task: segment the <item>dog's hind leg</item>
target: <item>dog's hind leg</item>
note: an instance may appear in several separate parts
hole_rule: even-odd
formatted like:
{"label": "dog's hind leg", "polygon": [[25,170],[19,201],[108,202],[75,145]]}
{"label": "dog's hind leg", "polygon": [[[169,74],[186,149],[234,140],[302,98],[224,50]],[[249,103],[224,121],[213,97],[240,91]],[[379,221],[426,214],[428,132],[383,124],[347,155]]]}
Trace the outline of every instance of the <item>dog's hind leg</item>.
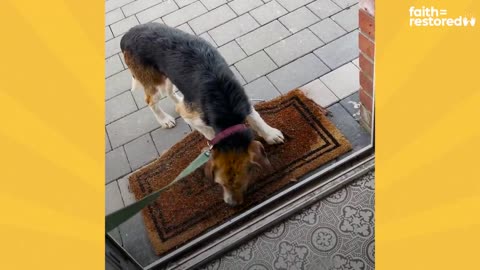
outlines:
{"label": "dog's hind leg", "polygon": [[247,121],[248,123],[258,134],[260,136],[269,144],[274,144],[283,143],[284,141],[284,137],[281,131],[270,126],[263,120],[256,110],[252,107],[252,111],[247,117]]}
{"label": "dog's hind leg", "polygon": [[167,78],[165,82],[165,84],[166,94],[173,100],[175,104],[179,104],[179,103],[183,102],[183,98],[177,95],[176,91],[177,89],[170,80],[170,79]]}
{"label": "dog's hind leg", "polygon": [[157,120],[160,124],[162,128],[172,128],[176,125],[175,120],[172,116],[163,111],[159,104],[159,101],[161,97],[159,91],[151,89],[149,89],[148,94],[146,90],[146,103],[147,103],[154,114]]}
{"label": "dog's hind leg", "polygon": [[141,83],[132,76],[132,81],[131,90],[132,92],[137,89],[141,86],[142,86]]}

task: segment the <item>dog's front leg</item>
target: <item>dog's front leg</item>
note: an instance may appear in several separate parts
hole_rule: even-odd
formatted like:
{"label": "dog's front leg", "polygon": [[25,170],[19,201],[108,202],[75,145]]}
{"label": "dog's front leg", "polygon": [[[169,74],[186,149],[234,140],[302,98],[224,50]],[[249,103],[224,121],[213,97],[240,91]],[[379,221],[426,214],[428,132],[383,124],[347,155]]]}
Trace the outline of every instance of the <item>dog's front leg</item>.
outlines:
{"label": "dog's front leg", "polygon": [[283,143],[284,141],[284,137],[281,131],[270,126],[263,120],[256,110],[252,107],[252,111],[247,117],[247,121],[248,123],[252,128],[254,130],[269,144],[274,144]]}
{"label": "dog's front leg", "polygon": [[176,126],[175,120],[172,116],[163,111],[159,104],[160,95],[161,94],[157,93],[155,95],[151,96],[147,96],[147,102],[154,115],[162,128],[172,128]]}

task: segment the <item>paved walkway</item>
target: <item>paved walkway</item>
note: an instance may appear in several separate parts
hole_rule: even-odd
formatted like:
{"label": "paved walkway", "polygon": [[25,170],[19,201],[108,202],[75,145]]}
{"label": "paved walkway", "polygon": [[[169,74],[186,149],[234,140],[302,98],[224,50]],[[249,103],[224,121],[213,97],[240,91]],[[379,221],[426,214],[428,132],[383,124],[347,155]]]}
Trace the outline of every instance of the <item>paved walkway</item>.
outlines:
{"label": "paved walkway", "polygon": [[[165,151],[192,130],[182,119],[177,118],[177,127],[167,130],[161,129],[145,102],[142,90],[130,92],[131,76],[124,62],[119,45],[121,37],[132,26],[152,21],[162,22],[203,38],[218,48],[252,99],[270,99],[285,93],[294,88],[301,87],[312,99],[332,112],[332,120],[357,148],[367,144],[370,139],[368,134],[362,130],[355,119],[358,115],[358,92],[359,87],[358,60],[358,0],[106,0],[105,48],[106,52],[106,131],[105,151],[106,155],[106,212],[111,212],[133,201],[132,195],[128,190],[127,175],[156,159]],[[136,232],[144,224],[138,216],[113,232],[115,238],[144,263],[151,262],[155,257],[143,247],[150,245],[144,234]],[[164,99],[162,107],[172,115],[178,117],[170,100]]]}

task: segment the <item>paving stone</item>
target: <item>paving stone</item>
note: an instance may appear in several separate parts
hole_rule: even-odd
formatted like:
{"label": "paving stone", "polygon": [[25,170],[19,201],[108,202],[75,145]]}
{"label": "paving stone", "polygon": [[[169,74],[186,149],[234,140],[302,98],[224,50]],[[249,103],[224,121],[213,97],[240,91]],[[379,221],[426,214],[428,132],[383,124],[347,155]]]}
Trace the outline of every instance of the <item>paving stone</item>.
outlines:
{"label": "paving stone", "polygon": [[198,0],[175,0],[175,1],[179,7],[183,7],[192,3]]}
{"label": "paving stone", "polygon": [[326,18],[342,10],[341,9],[341,8],[331,1],[329,0],[318,0],[314,2],[306,6],[319,17],[322,19]]}
{"label": "paving stone", "polygon": [[335,69],[340,66],[358,57],[359,53],[358,44],[358,31],[354,31],[343,36],[327,44],[314,52],[316,55],[332,69]]}
{"label": "paving stone", "polygon": [[154,22],[164,24],[165,24],[161,18],[158,18],[153,21]]}
{"label": "paving stone", "polygon": [[217,45],[221,46],[246,33],[258,27],[258,23],[248,14],[243,15],[215,28],[215,29],[209,31],[210,36],[212,37]]}
{"label": "paving stone", "polygon": [[182,24],[208,11],[207,10],[200,2],[196,2],[192,4],[184,7],[169,14],[163,17],[162,19],[164,23],[170,26],[177,26]]}
{"label": "paving stone", "polygon": [[[119,230],[122,238],[124,248],[142,265],[147,265],[158,259],[153,250],[147,234],[143,220],[142,214],[140,212],[119,226]],[[129,187],[128,177],[124,177],[118,181],[122,198],[126,206],[136,202],[134,194],[130,192]]]}
{"label": "paving stone", "polygon": [[261,0],[235,0],[228,3],[228,5],[234,10],[236,14],[240,15],[253,9],[264,4]]}
{"label": "paving stone", "polygon": [[131,91],[133,97],[136,104],[139,109],[143,108],[147,106],[147,104],[145,100],[145,94],[143,88],[140,88],[139,86],[139,88],[133,91]]}
{"label": "paving stone", "polygon": [[122,37],[123,36],[119,36],[109,40],[105,43],[105,57],[107,58],[112,56],[121,52],[120,45],[120,41]]}
{"label": "paving stone", "polygon": [[358,28],[358,5],[355,5],[336,14],[331,17],[331,19],[341,26],[343,28],[349,32],[354,30]]}
{"label": "paving stone", "polygon": [[129,162],[133,171],[149,163],[158,157],[158,154],[150,134],[146,134],[124,145],[125,151]]}
{"label": "paving stone", "polygon": [[357,91],[352,94],[346,98],[342,99],[340,102],[343,107],[350,113],[354,119],[358,121],[360,118],[360,108],[361,104],[359,98],[359,92]]}
{"label": "paving stone", "polygon": [[314,101],[318,104],[323,107],[327,107],[336,102],[340,100],[336,97],[332,91],[321,81],[317,79],[299,88],[305,93],[305,95]]}
{"label": "paving stone", "polygon": [[107,130],[111,143],[114,148],[124,144],[142,135],[155,129],[160,127],[160,126],[149,107],[145,107],[114,122],[106,126]]}
{"label": "paving stone", "polygon": [[176,127],[172,129],[157,129],[151,132],[151,135],[153,139],[154,144],[160,156],[167,150],[169,149],[176,143],[182,139],[191,132],[189,125],[181,118],[179,118]]}
{"label": "paving stone", "polygon": [[310,30],[322,40],[323,42],[328,43],[341,36],[348,32],[346,32],[346,31],[332,20],[329,18],[327,18],[323,20],[310,27]]}
{"label": "paving stone", "polygon": [[123,13],[120,8],[118,8],[116,9],[106,13],[105,16],[105,25],[107,26],[111,24],[121,20],[125,18],[124,14]]}
{"label": "paving stone", "polygon": [[120,192],[118,185],[116,181],[113,181],[105,186],[105,214],[107,215],[112,213],[124,207],[124,205]]}
{"label": "paving stone", "polygon": [[345,135],[352,145],[353,151],[357,150],[366,146],[370,144],[370,134],[362,128],[356,120],[338,103],[336,103],[328,108],[331,114],[329,118],[341,132]]}
{"label": "paving stone", "polygon": [[[250,99],[261,99],[267,101],[279,96],[281,94],[273,85],[267,78],[268,77],[264,76],[244,86],[246,92]],[[252,103],[256,103],[259,101],[255,101]]]}
{"label": "paving stone", "polygon": [[109,140],[108,135],[105,130],[105,152],[110,152],[108,151],[112,150],[111,145]]}
{"label": "paving stone", "polygon": [[297,58],[310,52],[323,45],[323,42],[317,37],[309,30],[305,29],[265,49],[269,56],[274,60],[277,65],[281,66]]}
{"label": "paving stone", "polygon": [[136,0],[107,0],[109,1],[105,1],[105,12],[108,12],[118,8],[127,4]]}
{"label": "paving stone", "polygon": [[114,149],[106,154],[105,165],[105,171],[106,175],[105,178],[107,183],[117,179],[122,176],[132,171],[131,169],[124,151],[123,147],[119,147]]}
{"label": "paving stone", "polygon": [[186,23],[185,23],[181,25],[176,27],[178,29],[190,34],[195,35],[195,34],[188,24]]}
{"label": "paving stone", "polygon": [[347,63],[347,64],[325,75],[320,78],[322,82],[326,84],[329,89],[338,97],[342,99],[359,90],[360,86],[359,81],[359,70],[356,66],[351,63]]}
{"label": "paving stone", "polygon": [[334,2],[343,9],[356,4],[360,1],[356,0],[331,0]]}
{"label": "paving stone", "polygon": [[281,93],[286,93],[291,90],[295,88],[299,87],[328,72],[329,71],[328,67],[319,60],[316,56],[312,54],[307,55],[298,59],[287,65],[267,75],[269,79],[276,87]]}
{"label": "paving stone", "polygon": [[273,61],[269,58],[265,52],[261,51],[257,53],[236,63],[235,66],[242,75],[246,82],[250,82],[257,78],[266,74],[276,69],[277,67]]}
{"label": "paving stone", "polygon": [[[105,186],[105,214],[107,215],[124,207],[123,201],[120,192],[118,185],[116,181],[115,181]],[[108,233],[120,244],[122,244],[120,233],[118,228],[116,228]]]}
{"label": "paving stone", "polygon": [[200,0],[203,4],[208,10],[211,10],[228,2],[226,1],[228,0]]}
{"label": "paving stone", "polygon": [[124,70],[106,79],[106,88],[105,95],[106,93],[105,99],[109,99],[131,88],[131,85],[132,77],[129,70]]}
{"label": "paving stone", "polygon": [[218,49],[221,54],[225,59],[228,65],[230,65],[246,57],[245,53],[240,47],[235,40],[231,42],[226,44]]}
{"label": "paving stone", "polygon": [[170,0],[171,1],[165,1],[152,7],[140,12],[135,15],[138,18],[139,22],[143,24],[152,21],[170,13],[178,9],[178,7],[175,2]]}
{"label": "paving stone", "polygon": [[136,25],[139,25],[139,23],[135,16],[131,16],[115,23],[110,26],[114,35],[114,36],[118,36],[126,32],[131,28]]}
{"label": "paving stone", "polygon": [[116,120],[137,110],[137,107],[129,90],[125,92],[108,100],[105,104],[105,113],[106,111],[105,119],[106,125]]}
{"label": "paving stone", "polygon": [[270,2],[251,11],[250,12],[250,13],[255,19],[258,22],[262,25],[267,23],[286,14],[287,10],[280,5],[277,1],[270,1]]}
{"label": "paving stone", "polygon": [[109,40],[109,39],[113,38],[113,35],[111,31],[109,26],[106,26],[105,29],[105,41]]}
{"label": "paving stone", "polygon": [[188,22],[188,23],[197,35],[209,30],[230,20],[231,19],[236,17],[236,15],[233,11],[228,5],[224,5],[200,16]]}
{"label": "paving stone", "polygon": [[352,61],[352,62],[356,67],[360,68],[359,62],[359,58],[357,58]]}
{"label": "paving stone", "polygon": [[128,67],[125,61],[123,53],[120,53],[118,54],[124,67],[128,69]]}
{"label": "paving stone", "polygon": [[108,77],[125,69],[118,55],[115,55],[105,60],[105,77]]}
{"label": "paving stone", "polygon": [[313,24],[319,20],[319,18],[308,9],[304,7],[302,7],[284,16],[279,19],[282,23],[284,25],[293,33],[295,33]]}
{"label": "paving stone", "polygon": [[235,77],[239,82],[241,85],[245,85],[246,83],[245,79],[242,76],[239,72],[235,67],[236,66],[230,66],[231,71],[234,73]]}
{"label": "paving stone", "polygon": [[141,11],[148,9],[150,7],[154,6],[163,2],[165,2],[165,0],[137,0],[133,2],[126,5],[122,7],[122,9],[124,13],[127,17],[140,12]]}
{"label": "paving stone", "polygon": [[244,51],[249,55],[250,55],[290,35],[290,33],[279,21],[274,21],[270,23],[258,28],[251,32],[237,39],[237,41]]}
{"label": "paving stone", "polygon": [[277,0],[279,3],[289,11],[291,12],[292,11],[313,1],[315,0]]}
{"label": "paving stone", "polygon": [[212,46],[217,47],[218,47],[214,40],[212,38],[208,33],[204,33],[198,36],[202,38],[211,44]]}

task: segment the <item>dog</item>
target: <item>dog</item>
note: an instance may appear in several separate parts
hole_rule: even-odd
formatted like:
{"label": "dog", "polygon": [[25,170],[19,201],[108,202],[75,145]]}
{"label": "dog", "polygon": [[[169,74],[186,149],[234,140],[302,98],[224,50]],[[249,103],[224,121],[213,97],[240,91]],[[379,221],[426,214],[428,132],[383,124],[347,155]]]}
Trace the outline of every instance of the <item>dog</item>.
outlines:
{"label": "dog", "polygon": [[[146,101],[163,129],[175,127],[175,119],[160,108],[158,102],[162,94],[170,97],[175,104],[176,111],[191,126],[205,137],[211,143],[211,156],[205,167],[205,175],[223,187],[223,199],[227,204],[234,206],[243,203],[244,194],[250,182],[252,169],[256,167],[272,169],[261,142],[254,140],[254,131],[269,144],[284,143],[284,136],[281,131],[268,125],[251,104],[243,88],[218,50],[201,38],[160,23],[148,23],[133,27],[121,38],[120,45],[126,63],[132,74],[132,89],[143,86]],[[183,95],[178,95],[177,90]],[[249,126],[244,125],[245,121]]]}

